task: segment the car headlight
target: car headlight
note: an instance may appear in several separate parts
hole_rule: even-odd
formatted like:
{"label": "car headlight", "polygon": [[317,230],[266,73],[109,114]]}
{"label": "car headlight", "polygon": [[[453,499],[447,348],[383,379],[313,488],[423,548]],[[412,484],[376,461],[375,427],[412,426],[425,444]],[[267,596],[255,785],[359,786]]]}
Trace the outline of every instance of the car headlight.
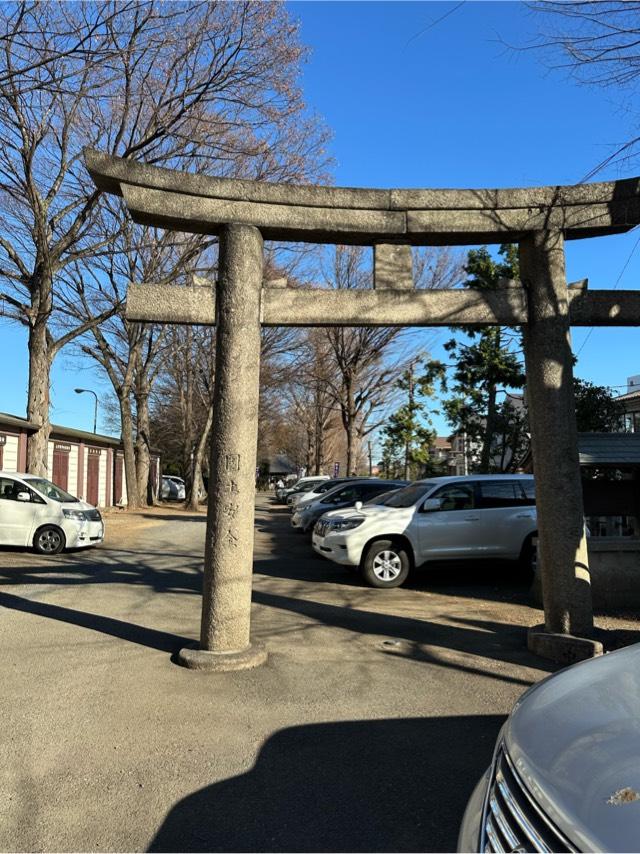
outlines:
{"label": "car headlight", "polygon": [[87,517],[84,511],[77,510],[71,509],[63,509],[63,514],[65,518],[72,519],[78,521],[85,521]]}
{"label": "car headlight", "polygon": [[364,523],[364,519],[349,519],[339,520],[341,519],[331,522],[331,529],[335,531],[343,531],[353,529]]}

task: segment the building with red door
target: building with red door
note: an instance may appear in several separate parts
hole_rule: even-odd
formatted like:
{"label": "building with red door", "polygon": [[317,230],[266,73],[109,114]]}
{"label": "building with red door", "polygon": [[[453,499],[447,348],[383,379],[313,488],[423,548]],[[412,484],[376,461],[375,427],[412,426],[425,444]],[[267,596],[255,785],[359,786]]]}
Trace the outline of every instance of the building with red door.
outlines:
{"label": "building with red door", "polygon": [[[57,485],[74,495],[98,507],[106,507],[127,502],[126,483],[124,475],[124,454],[121,440],[110,437],[52,424],[48,453],[48,478]],[[26,460],[27,436],[36,430],[37,426],[25,419],[0,412],[0,470],[11,472],[26,472]],[[150,483],[154,498],[158,495],[158,486],[160,482],[160,458],[158,454],[151,453]]]}

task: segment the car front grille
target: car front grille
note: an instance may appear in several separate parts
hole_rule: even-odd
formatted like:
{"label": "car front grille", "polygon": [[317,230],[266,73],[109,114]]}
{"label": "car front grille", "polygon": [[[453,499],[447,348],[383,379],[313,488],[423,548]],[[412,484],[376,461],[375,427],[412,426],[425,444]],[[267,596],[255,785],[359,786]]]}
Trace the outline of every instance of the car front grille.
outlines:
{"label": "car front grille", "polygon": [[325,536],[330,526],[330,522],[320,519],[316,524],[314,530],[317,535],[321,537]]}
{"label": "car front grille", "polygon": [[513,766],[504,749],[501,747],[497,756],[482,823],[482,836],[480,842],[480,851],[489,852],[572,852],[576,851],[536,804],[517,775]]}

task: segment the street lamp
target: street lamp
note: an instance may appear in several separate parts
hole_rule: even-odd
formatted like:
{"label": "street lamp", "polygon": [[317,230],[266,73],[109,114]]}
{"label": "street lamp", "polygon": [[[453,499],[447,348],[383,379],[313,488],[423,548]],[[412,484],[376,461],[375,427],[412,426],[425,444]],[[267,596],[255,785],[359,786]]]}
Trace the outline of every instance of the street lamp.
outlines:
{"label": "street lamp", "polygon": [[96,434],[97,428],[97,419],[98,401],[98,397],[95,391],[87,389],[79,388],[75,388],[74,391],[79,394],[82,393],[89,393],[94,395],[95,399],[94,416],[93,433]]}

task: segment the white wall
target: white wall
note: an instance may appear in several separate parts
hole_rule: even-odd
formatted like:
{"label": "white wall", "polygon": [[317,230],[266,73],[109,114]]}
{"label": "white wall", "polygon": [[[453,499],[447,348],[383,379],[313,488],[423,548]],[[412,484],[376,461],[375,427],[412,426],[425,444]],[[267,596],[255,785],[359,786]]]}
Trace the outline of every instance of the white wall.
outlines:
{"label": "white wall", "polygon": [[77,492],[77,473],[78,469],[79,445],[71,445],[71,451],[69,452],[68,469],[68,485],[67,489],[71,494],[75,496]]}
{"label": "white wall", "polygon": [[103,448],[100,456],[99,471],[98,507],[106,507],[106,488],[108,472],[107,458],[108,456],[107,449]]}
{"label": "white wall", "polygon": [[[125,471],[124,466],[124,456],[122,456],[122,497],[124,502],[127,503],[128,501],[127,488]],[[114,455],[114,466],[115,464],[115,453]]]}
{"label": "white wall", "polygon": [[18,436],[6,434],[6,442],[3,448],[3,470],[8,471],[17,472],[18,468]]}

